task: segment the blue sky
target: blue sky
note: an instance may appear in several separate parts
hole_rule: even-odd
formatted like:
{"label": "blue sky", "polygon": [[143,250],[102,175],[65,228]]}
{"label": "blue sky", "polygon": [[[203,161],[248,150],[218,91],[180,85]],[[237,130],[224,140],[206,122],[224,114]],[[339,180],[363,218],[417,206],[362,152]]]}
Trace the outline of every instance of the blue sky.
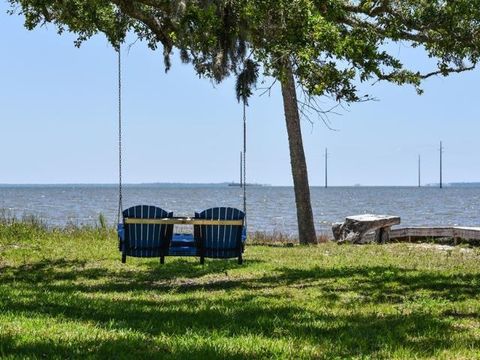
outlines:
{"label": "blue sky", "polygon": [[[96,36],[78,49],[73,46],[74,36],[67,34],[58,37],[53,26],[29,32],[23,28],[22,17],[6,15],[7,4],[3,1],[0,5],[0,38],[2,46],[0,61],[0,183],[113,183],[117,181],[116,55],[103,36]],[[376,97],[378,101],[352,105],[338,116],[331,115],[332,126],[339,131],[328,130],[321,122],[302,124],[311,186],[324,185],[323,153],[326,146],[330,151],[329,185],[415,185],[417,180],[417,155],[422,155],[422,183],[438,182],[438,149],[440,140],[444,141],[444,182],[480,181],[480,159],[479,155],[480,113],[478,90],[480,83],[480,70],[471,72],[443,78],[429,79],[424,85],[425,94],[419,97],[412,87],[398,87],[390,84],[360,85],[361,89]],[[124,176],[126,182],[218,182],[238,180],[238,159],[242,144],[241,106],[235,100],[233,79],[216,86],[207,80],[198,78],[189,65],[183,65],[175,56],[171,72],[165,74],[161,55],[146,48],[145,44],[136,42],[124,56]],[[254,97],[248,110],[249,125],[248,146],[248,181],[281,185],[292,185],[287,138],[279,86],[275,86],[270,96]],[[404,45],[393,49],[410,64],[426,69],[431,65],[420,51],[413,51]]]}

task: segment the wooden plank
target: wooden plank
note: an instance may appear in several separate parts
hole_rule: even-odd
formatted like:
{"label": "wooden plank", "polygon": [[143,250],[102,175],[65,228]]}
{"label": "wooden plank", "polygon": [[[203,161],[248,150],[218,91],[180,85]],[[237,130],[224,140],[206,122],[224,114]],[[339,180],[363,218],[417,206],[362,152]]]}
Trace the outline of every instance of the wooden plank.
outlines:
{"label": "wooden plank", "polygon": [[243,220],[219,220],[207,219],[185,218],[171,218],[151,219],[125,218],[124,221],[125,224],[173,224],[196,225],[214,225],[218,226],[222,225],[227,226],[243,226]]}
{"label": "wooden plank", "polygon": [[442,237],[455,239],[476,240],[480,240],[480,228],[451,227],[414,227],[408,228],[392,229],[390,236],[391,239],[408,238],[408,237],[417,238],[440,238]]}
{"label": "wooden plank", "polygon": [[383,227],[386,226],[392,226],[400,224],[401,220],[400,216],[383,215],[367,214],[363,214],[361,215],[349,216],[346,218],[346,222],[363,223],[370,224]]}
{"label": "wooden plank", "polygon": [[[445,238],[452,239],[456,243],[464,242],[473,245],[480,245],[480,227],[407,227],[405,228],[396,228],[390,230],[390,242],[395,241],[400,242],[409,241],[419,242],[425,240]],[[370,243],[376,241],[379,235],[377,232],[370,231],[363,235],[362,243]]]}

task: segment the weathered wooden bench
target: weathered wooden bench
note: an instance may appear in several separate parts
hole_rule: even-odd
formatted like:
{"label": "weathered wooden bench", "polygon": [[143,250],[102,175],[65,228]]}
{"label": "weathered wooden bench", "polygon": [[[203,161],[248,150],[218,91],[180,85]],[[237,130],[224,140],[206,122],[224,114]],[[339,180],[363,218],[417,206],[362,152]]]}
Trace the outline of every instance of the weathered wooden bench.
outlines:
{"label": "weathered wooden bench", "polygon": [[390,237],[391,226],[400,224],[401,220],[398,216],[365,214],[363,215],[351,216],[347,217],[343,223],[336,223],[332,225],[332,230],[335,240],[339,243],[344,243],[363,244],[372,242],[372,237],[365,237],[366,234],[375,231],[374,241],[378,243],[385,243],[389,241]]}

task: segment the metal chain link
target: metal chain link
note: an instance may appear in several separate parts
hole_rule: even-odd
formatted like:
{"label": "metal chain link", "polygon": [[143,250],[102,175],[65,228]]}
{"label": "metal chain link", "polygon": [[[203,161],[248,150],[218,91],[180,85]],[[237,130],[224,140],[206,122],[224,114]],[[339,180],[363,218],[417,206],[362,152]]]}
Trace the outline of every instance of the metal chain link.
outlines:
{"label": "metal chain link", "polygon": [[[119,192],[119,197],[117,218],[117,222],[119,224],[123,207],[122,180],[122,90],[121,67],[121,50],[119,46],[117,51],[118,55],[118,150],[119,158],[118,156],[119,184],[118,190]],[[246,106],[246,102],[243,100],[243,186],[243,208],[245,215],[245,224],[247,217],[247,208],[246,199],[247,193],[246,189],[247,185],[246,178],[246,169],[247,129]]]}
{"label": "metal chain link", "polygon": [[123,209],[123,205],[122,203],[123,199],[122,188],[122,90],[121,67],[121,48],[120,44],[117,51],[118,53],[118,150],[119,158],[118,156],[119,165],[119,169],[118,167],[119,173],[119,197],[117,219],[117,223],[119,223],[121,218],[121,214]]}
{"label": "metal chain link", "polygon": [[244,99],[243,104],[243,208],[245,216],[245,225],[247,221],[247,202],[246,204],[247,198],[247,192],[246,187],[247,189],[246,174],[246,154],[247,142],[246,144],[247,138],[247,128],[246,107],[246,103]]}

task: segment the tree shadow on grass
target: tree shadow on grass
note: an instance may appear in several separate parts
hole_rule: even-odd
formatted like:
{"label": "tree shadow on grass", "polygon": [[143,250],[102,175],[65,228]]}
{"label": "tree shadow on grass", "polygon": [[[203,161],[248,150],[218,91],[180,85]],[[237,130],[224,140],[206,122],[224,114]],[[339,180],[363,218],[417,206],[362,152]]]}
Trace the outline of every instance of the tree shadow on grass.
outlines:
{"label": "tree shadow on grass", "polygon": [[[58,342],[39,339],[26,343],[19,344],[18,339],[10,335],[0,337],[0,358],[9,357],[14,357],[24,359],[36,359],[40,358],[49,359],[82,359],[86,358],[119,359],[125,359],[166,358],[171,357],[172,352],[167,346],[163,346],[150,339],[138,338],[130,338],[106,339],[102,341],[76,339],[74,347],[66,342]],[[207,353],[206,349],[202,352]]]}
{"label": "tree shadow on grass", "polygon": [[348,291],[355,291],[367,301],[378,303],[391,303],[400,302],[408,295],[415,296],[427,291],[430,297],[439,298],[450,301],[460,301],[480,297],[480,273],[460,274],[442,274],[432,271],[420,271],[391,266],[348,266],[350,267],[330,268],[315,267],[310,269],[284,268],[276,269],[277,275],[261,279],[264,283],[281,282],[288,286],[304,288],[315,287],[321,287],[323,291],[340,293]]}
{"label": "tree shadow on grass", "polygon": [[[103,357],[150,357],[158,355],[175,358],[195,357],[200,358],[250,358],[262,350],[262,356],[276,356],[273,349],[245,349],[217,346],[208,337],[215,333],[228,342],[240,337],[255,336],[261,341],[266,338],[275,340],[290,339],[294,342],[318,346],[324,358],[356,356],[380,357],[383,350],[404,348],[419,356],[434,356],[438,350],[455,347],[454,335],[460,332],[471,347],[480,347],[480,341],[468,332],[454,327],[449,319],[420,308],[411,310],[408,314],[396,313],[381,314],[363,313],[356,308],[366,304],[401,303],[406,297],[413,296],[420,291],[426,291],[432,298],[436,297],[453,302],[479,296],[478,284],[480,274],[469,274],[455,277],[431,272],[421,272],[392,267],[372,267],[316,268],[304,270],[295,268],[278,268],[267,276],[260,275],[249,278],[228,277],[228,271],[238,267],[234,262],[211,262],[208,266],[191,269],[181,260],[160,266],[153,266],[146,271],[114,270],[99,267],[89,268],[84,261],[50,260],[28,265],[6,268],[0,274],[0,310],[19,316],[64,319],[75,322],[80,326],[93,323],[103,332],[125,332],[139,335],[125,338],[106,336],[95,341],[78,339],[69,344],[38,339],[32,342],[20,343],[14,337],[2,336],[0,340],[0,355],[25,357],[56,356],[62,357],[77,353]],[[303,307],[280,289],[319,289],[315,297],[302,299],[308,301],[333,302],[339,299],[329,295],[353,292],[363,296],[347,311],[331,311],[327,308]],[[183,342],[190,335],[205,339],[193,345],[175,346],[156,341],[160,335]],[[478,318],[478,314],[474,312],[462,315],[471,318]],[[211,274],[219,277],[205,281]],[[220,296],[214,291],[223,291]],[[179,281],[179,277],[190,278]]]}
{"label": "tree shadow on grass", "polygon": [[[34,285],[49,284],[60,282],[66,283],[65,291],[71,286],[77,289],[91,292],[98,291],[106,292],[129,291],[160,289],[165,291],[185,287],[186,290],[191,290],[196,279],[211,275],[228,276],[228,272],[235,269],[245,268],[252,264],[262,263],[258,260],[250,260],[242,265],[238,265],[235,260],[220,261],[216,260],[208,261],[203,265],[188,260],[180,259],[161,265],[152,261],[142,265],[146,268],[139,269],[127,268],[111,269],[100,266],[92,266],[84,260],[57,259],[53,260],[45,259],[37,262],[18,266],[5,266],[0,269],[0,276],[3,284],[14,283],[21,283]],[[83,289],[83,283],[99,280],[99,284],[91,283]]]}
{"label": "tree shadow on grass", "polygon": [[[33,343],[17,343],[14,339],[0,338],[0,354],[24,357],[33,356],[52,356],[69,357],[73,353],[106,357],[120,357],[124,356],[132,358],[168,354],[175,358],[250,358],[256,355],[254,350],[218,346],[208,340],[210,336],[217,337],[219,332],[226,342],[239,336],[255,336],[261,339],[279,340],[283,338],[319,346],[324,349],[322,358],[342,358],[355,356],[376,357],[386,349],[408,348],[411,354],[422,356],[434,356],[437,351],[451,348],[455,342],[452,337],[454,330],[447,321],[426,314],[414,313],[407,316],[391,315],[380,317],[372,315],[338,315],[312,314],[295,306],[272,308],[260,305],[253,305],[241,298],[234,301],[210,301],[212,308],[193,311],[173,310],[174,303],[165,304],[170,308],[156,311],[140,310],[147,305],[139,301],[134,305],[121,302],[112,308],[112,304],[107,301],[97,303],[97,308],[87,307],[82,310],[79,307],[88,305],[80,303],[63,309],[36,310],[43,315],[58,316],[67,316],[77,321],[80,327],[82,321],[95,321],[100,327],[108,325],[108,330],[133,330],[143,336],[130,338],[100,337],[94,341],[80,338],[65,344],[60,341],[50,341],[37,338]],[[187,342],[183,347],[155,341],[159,335],[179,339],[180,343]],[[478,348],[480,344],[479,339],[466,335],[470,348]],[[203,338],[205,340],[188,346],[188,336]],[[275,356],[274,349],[262,349],[263,356]],[[315,317],[315,324],[305,318]],[[105,313],[99,307],[110,307]],[[25,309],[17,308],[13,311],[22,312]],[[293,352],[282,356],[294,356]],[[116,321],[112,327],[111,318]]]}

